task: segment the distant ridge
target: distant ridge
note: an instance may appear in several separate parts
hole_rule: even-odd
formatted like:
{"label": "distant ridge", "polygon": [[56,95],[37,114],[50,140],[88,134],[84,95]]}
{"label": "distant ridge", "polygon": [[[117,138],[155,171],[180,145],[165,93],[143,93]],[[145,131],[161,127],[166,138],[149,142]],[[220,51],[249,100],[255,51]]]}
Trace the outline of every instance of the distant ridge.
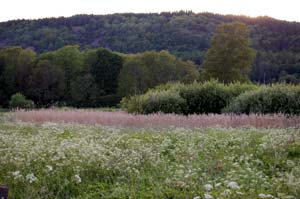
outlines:
{"label": "distant ridge", "polygon": [[[283,71],[288,74],[296,74],[300,73],[300,60],[299,56],[300,48],[300,23],[274,19],[266,16],[253,18],[254,17],[215,14],[211,13],[194,13],[190,11],[179,11],[181,12],[143,13],[137,14],[129,13],[102,15],[77,15],[70,17],[49,18],[30,20],[14,20],[0,23],[0,47],[15,45],[32,48],[39,53],[57,49],[66,45],[80,45],[83,49],[101,47],[124,53],[133,53],[142,52],[148,50],[161,50],[165,49],[182,58],[192,60],[198,64],[202,63],[203,57],[210,44],[210,39],[218,24],[236,21],[240,21],[247,24],[250,29],[254,47],[258,53],[254,68],[257,68],[258,80],[276,78],[276,74]],[[285,59],[281,58],[284,53]],[[261,70],[263,64],[264,71]]]}

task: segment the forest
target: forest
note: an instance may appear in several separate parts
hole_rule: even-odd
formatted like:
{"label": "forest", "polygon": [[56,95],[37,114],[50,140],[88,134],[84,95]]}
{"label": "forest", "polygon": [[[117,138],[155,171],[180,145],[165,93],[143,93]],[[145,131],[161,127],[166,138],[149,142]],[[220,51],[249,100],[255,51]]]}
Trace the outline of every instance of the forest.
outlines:
{"label": "forest", "polygon": [[[0,106],[4,107],[8,107],[11,96],[15,97],[16,101],[20,101],[24,95],[33,102],[38,107],[63,106],[86,107],[101,107],[114,106],[118,104],[123,96],[142,94],[149,88],[172,81],[189,82],[196,80],[199,76],[199,72],[196,65],[189,61],[184,61],[178,58],[166,51],[147,51],[143,53],[133,54],[123,54],[112,52],[103,48],[84,50],[81,51],[79,46],[66,46],[55,51],[51,51],[39,54],[31,49],[24,49],[20,47],[5,47],[0,50]],[[28,106],[23,108],[31,108],[29,102]]]}
{"label": "forest", "polygon": [[167,50],[172,54],[185,60],[192,60],[196,65],[201,66],[206,52],[210,45],[210,40],[216,28],[219,24],[237,21],[245,23],[250,29],[252,44],[257,53],[251,72],[251,78],[252,82],[269,83],[280,81],[299,83],[300,61],[300,24],[295,22],[290,22],[278,20],[267,17],[252,18],[243,16],[223,15],[208,13],[195,13],[188,11],[182,11],[178,12],[168,12],[148,14],[133,14],[87,15],[78,15],[70,17],[50,18],[35,20],[16,20],[0,23],[0,46],[20,46],[24,48],[30,48],[39,54],[59,49],[67,45],[79,45],[81,50],[91,49],[100,47],[123,53],[141,53],[145,51],[152,50],[158,51]]}

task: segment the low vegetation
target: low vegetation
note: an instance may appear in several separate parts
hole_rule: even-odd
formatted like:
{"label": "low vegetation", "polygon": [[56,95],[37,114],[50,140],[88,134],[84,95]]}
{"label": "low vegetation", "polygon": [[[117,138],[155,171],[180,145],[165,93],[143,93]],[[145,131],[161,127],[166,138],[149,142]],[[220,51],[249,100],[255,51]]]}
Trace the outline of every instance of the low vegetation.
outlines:
{"label": "low vegetation", "polygon": [[10,197],[15,199],[32,198],[48,199],[59,198],[87,199],[100,198],[122,199],[129,198],[209,198],[270,198],[295,199],[300,197],[300,161],[300,131],[292,128],[282,129],[256,129],[252,128],[234,129],[210,128],[202,129],[180,128],[173,128],[157,130],[151,129],[131,129],[99,126],[91,127],[86,126],[49,123],[38,125],[26,123],[6,123],[0,123],[0,184],[7,184],[10,188]]}
{"label": "low vegetation", "polygon": [[225,84],[214,81],[208,81],[210,82],[187,84],[169,84],[165,86],[160,86],[155,89],[149,90],[146,94],[129,97],[124,99],[121,103],[123,108],[132,113],[140,113],[147,114],[156,112],[185,114],[220,113],[224,112],[229,113],[248,114],[252,113],[265,114],[276,114],[280,113],[288,115],[293,114],[299,115],[300,111],[300,87],[294,85],[284,84],[264,85],[260,86],[251,84],[245,84],[237,83]]}
{"label": "low vegetation", "polygon": [[30,100],[28,100],[20,93],[16,93],[16,94],[12,96],[10,101],[9,104],[10,108],[13,109],[27,109],[34,108],[34,102]]}
{"label": "low vegetation", "polygon": [[281,84],[276,84],[269,86],[262,86],[258,89],[242,94],[232,101],[230,105],[226,107],[225,112],[240,113],[247,113],[245,114],[254,113],[259,113],[263,114],[274,113],[295,114],[300,115],[300,86],[296,86]]}

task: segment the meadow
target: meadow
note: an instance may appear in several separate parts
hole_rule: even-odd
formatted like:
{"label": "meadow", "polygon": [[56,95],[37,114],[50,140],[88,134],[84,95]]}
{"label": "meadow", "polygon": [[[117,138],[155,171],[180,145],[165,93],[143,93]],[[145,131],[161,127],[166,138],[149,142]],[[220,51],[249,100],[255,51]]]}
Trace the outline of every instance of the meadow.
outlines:
{"label": "meadow", "polygon": [[111,199],[143,198],[196,199],[203,198],[207,199],[218,198],[276,198],[295,199],[300,198],[300,134],[298,117],[292,117],[288,118],[282,115],[200,115],[182,116],[169,114],[133,115],[122,112],[112,112],[73,110],[66,111],[56,110],[37,110],[35,111],[19,111],[2,115],[0,126],[0,184],[9,186],[9,197],[16,199],[48,199],[60,198],[85,199],[104,198]]}

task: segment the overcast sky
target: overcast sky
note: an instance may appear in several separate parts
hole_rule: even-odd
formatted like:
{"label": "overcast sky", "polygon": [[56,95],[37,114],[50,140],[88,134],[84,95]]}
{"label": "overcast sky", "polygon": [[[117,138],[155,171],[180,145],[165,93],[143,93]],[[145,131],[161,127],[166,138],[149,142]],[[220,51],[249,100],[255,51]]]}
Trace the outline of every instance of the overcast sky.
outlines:
{"label": "overcast sky", "polygon": [[195,12],[210,12],[224,14],[232,14],[252,16],[267,16],[290,21],[300,21],[300,0],[1,0],[0,9],[0,21],[5,21],[15,19],[32,19],[49,17],[70,16],[77,14],[97,14],[120,13],[126,12],[143,13],[168,11],[191,10]]}

